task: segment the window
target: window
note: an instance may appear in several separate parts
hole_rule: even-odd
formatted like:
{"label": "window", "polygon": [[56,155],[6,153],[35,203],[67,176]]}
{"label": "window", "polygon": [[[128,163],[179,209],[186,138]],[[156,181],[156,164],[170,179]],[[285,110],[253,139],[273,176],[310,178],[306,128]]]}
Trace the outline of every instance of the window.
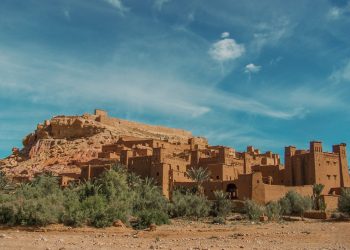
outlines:
{"label": "window", "polygon": [[218,179],[219,179],[219,176],[215,177]]}
{"label": "window", "polygon": [[156,175],[159,176],[159,172],[157,172]]}
{"label": "window", "polygon": [[337,178],[337,175],[334,175],[334,180],[338,179]]}
{"label": "window", "polygon": [[328,180],[330,180],[330,175],[327,175]]}

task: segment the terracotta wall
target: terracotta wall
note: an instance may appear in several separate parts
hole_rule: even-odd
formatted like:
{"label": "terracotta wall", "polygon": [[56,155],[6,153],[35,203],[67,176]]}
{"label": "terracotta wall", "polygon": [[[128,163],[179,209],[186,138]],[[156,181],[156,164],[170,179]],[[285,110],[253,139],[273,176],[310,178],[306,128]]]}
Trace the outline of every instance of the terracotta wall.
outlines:
{"label": "terracotta wall", "polygon": [[321,196],[321,197],[325,203],[326,205],[326,210],[333,211],[337,209],[338,207],[339,196],[337,195],[325,195]]}

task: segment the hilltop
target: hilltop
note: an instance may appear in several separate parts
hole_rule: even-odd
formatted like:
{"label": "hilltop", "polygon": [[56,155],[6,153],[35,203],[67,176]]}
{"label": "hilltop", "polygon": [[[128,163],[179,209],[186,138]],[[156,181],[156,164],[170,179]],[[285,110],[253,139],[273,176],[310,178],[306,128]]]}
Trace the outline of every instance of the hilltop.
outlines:
{"label": "hilltop", "polygon": [[23,138],[23,149],[13,148],[12,154],[4,159],[0,160],[0,169],[10,176],[14,176],[31,177],[38,173],[45,171],[53,172],[58,174],[68,172],[80,171],[79,165],[97,157],[98,152],[100,152],[103,145],[115,142],[122,136],[126,136],[148,138],[166,140],[174,142],[179,142],[186,141],[193,136],[191,132],[179,129],[144,124],[111,117],[103,110],[95,110],[94,114],[86,114],[74,116],[56,116],[37,125],[36,130]]}

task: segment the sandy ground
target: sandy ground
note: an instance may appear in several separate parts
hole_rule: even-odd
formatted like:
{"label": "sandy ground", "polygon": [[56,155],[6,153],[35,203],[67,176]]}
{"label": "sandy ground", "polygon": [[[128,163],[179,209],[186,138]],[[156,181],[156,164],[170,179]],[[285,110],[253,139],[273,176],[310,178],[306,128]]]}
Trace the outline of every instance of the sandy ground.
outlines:
{"label": "sandy ground", "polygon": [[138,231],[128,228],[113,227],[104,229],[84,228],[71,228],[60,225],[53,225],[42,229],[14,228],[0,228],[0,249],[53,249],[57,250],[74,249],[350,249],[350,222],[332,222],[306,221],[275,223],[253,223],[246,221],[230,222],[225,225],[214,225],[207,222],[193,222],[181,220],[174,220],[171,225],[160,226],[154,231]]}

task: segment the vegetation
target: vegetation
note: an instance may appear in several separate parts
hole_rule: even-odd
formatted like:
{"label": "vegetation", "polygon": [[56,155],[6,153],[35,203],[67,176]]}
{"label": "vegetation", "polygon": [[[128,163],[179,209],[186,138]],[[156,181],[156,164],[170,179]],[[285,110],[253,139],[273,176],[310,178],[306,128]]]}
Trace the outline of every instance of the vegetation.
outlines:
{"label": "vegetation", "polygon": [[194,194],[188,191],[182,192],[179,189],[173,192],[172,198],[172,202],[170,206],[170,215],[173,217],[193,217],[197,219],[208,216],[210,211],[210,203],[205,197]]}
{"label": "vegetation", "polygon": [[226,218],[227,215],[231,212],[232,208],[232,202],[228,199],[227,198],[227,194],[224,192],[220,190],[221,191],[214,191],[215,200],[214,200],[212,208],[212,215],[216,217],[221,217]]}
{"label": "vegetation", "polygon": [[244,210],[250,220],[258,220],[260,216],[265,215],[271,220],[276,220],[276,221],[281,219],[282,215],[298,215],[303,216],[304,212],[311,209],[313,204],[312,198],[306,196],[304,197],[294,191],[290,191],[283,197],[277,201],[273,201],[269,202],[266,206],[261,205],[251,200],[246,200],[244,204]]}
{"label": "vegetation", "polygon": [[324,188],[324,185],[322,184],[314,184],[313,187],[313,193],[312,197],[313,205],[313,209],[318,210],[322,210],[323,212],[326,208],[326,205],[323,199],[321,199],[321,194]]}
{"label": "vegetation", "polygon": [[279,202],[271,201],[266,206],[266,214],[270,220],[272,220],[277,221],[281,219],[282,213],[282,207],[280,203]]}
{"label": "vegetation", "polygon": [[210,179],[210,172],[206,169],[201,167],[197,168],[191,167],[187,172],[187,174],[192,180],[196,182],[197,186],[197,191],[199,195],[204,196],[204,192],[203,183],[208,180]]}
{"label": "vegetation", "polygon": [[127,224],[130,216],[134,216],[138,219],[134,227],[143,228],[149,226],[151,223],[160,224],[168,223],[168,213],[169,202],[162,195],[158,187],[149,179],[143,180],[132,175],[128,175],[125,170],[118,166],[112,170],[104,172],[100,178],[93,182],[87,182],[80,185],[69,187],[63,190],[59,187],[57,179],[50,175],[43,175],[36,178],[29,184],[23,184],[19,186],[10,194],[3,191],[0,192],[0,223],[10,225],[35,225],[42,226],[54,223],[63,222],[65,225],[76,226],[88,225],[96,227],[102,227],[111,226],[115,220],[120,220]]}
{"label": "vegetation", "polygon": [[[41,175],[29,183],[19,185],[10,189],[6,188],[11,185],[2,173],[0,176],[0,224],[15,225],[43,226],[54,223],[61,223],[71,226],[78,226],[87,225],[97,227],[105,227],[113,225],[115,221],[119,220],[138,229],[146,228],[152,224],[159,225],[169,223],[169,217],[203,218],[210,214],[214,216],[213,223],[224,223],[227,216],[234,208],[231,200],[227,199],[227,194],[222,191],[214,191],[215,199],[210,203],[203,194],[202,184],[208,177],[208,172],[204,169],[191,169],[188,174],[197,182],[197,189],[179,188],[172,193],[171,202],[162,195],[160,188],[150,178],[142,179],[134,174],[130,174],[121,166],[115,166],[112,170],[104,172],[98,179],[69,187],[62,190],[59,186],[57,178],[48,174]],[[264,206],[250,200],[244,201],[244,211],[250,220],[258,220],[260,216],[267,215],[270,220],[279,220],[283,214],[288,215],[294,214],[303,216],[303,212],[312,208],[323,209],[320,196],[324,185],[314,185],[314,193],[312,197],[304,197],[295,192],[291,191],[278,201],[271,202]],[[343,189],[339,202],[339,211],[350,213],[350,189]]]}
{"label": "vegetation", "polygon": [[259,220],[260,216],[262,216],[265,212],[265,208],[264,206],[259,204],[254,201],[250,200],[246,200],[244,204],[245,212],[247,215],[249,219],[254,220]]}
{"label": "vegetation", "polygon": [[338,203],[339,210],[340,212],[344,212],[345,213],[350,214],[350,188],[344,188],[343,190],[342,188],[341,194],[339,200],[339,205]]}
{"label": "vegetation", "polygon": [[294,191],[289,191],[285,196],[279,200],[279,204],[281,205],[282,214],[291,215],[293,214],[303,216],[304,212],[311,209],[313,203],[311,198],[306,196],[304,197]]}

